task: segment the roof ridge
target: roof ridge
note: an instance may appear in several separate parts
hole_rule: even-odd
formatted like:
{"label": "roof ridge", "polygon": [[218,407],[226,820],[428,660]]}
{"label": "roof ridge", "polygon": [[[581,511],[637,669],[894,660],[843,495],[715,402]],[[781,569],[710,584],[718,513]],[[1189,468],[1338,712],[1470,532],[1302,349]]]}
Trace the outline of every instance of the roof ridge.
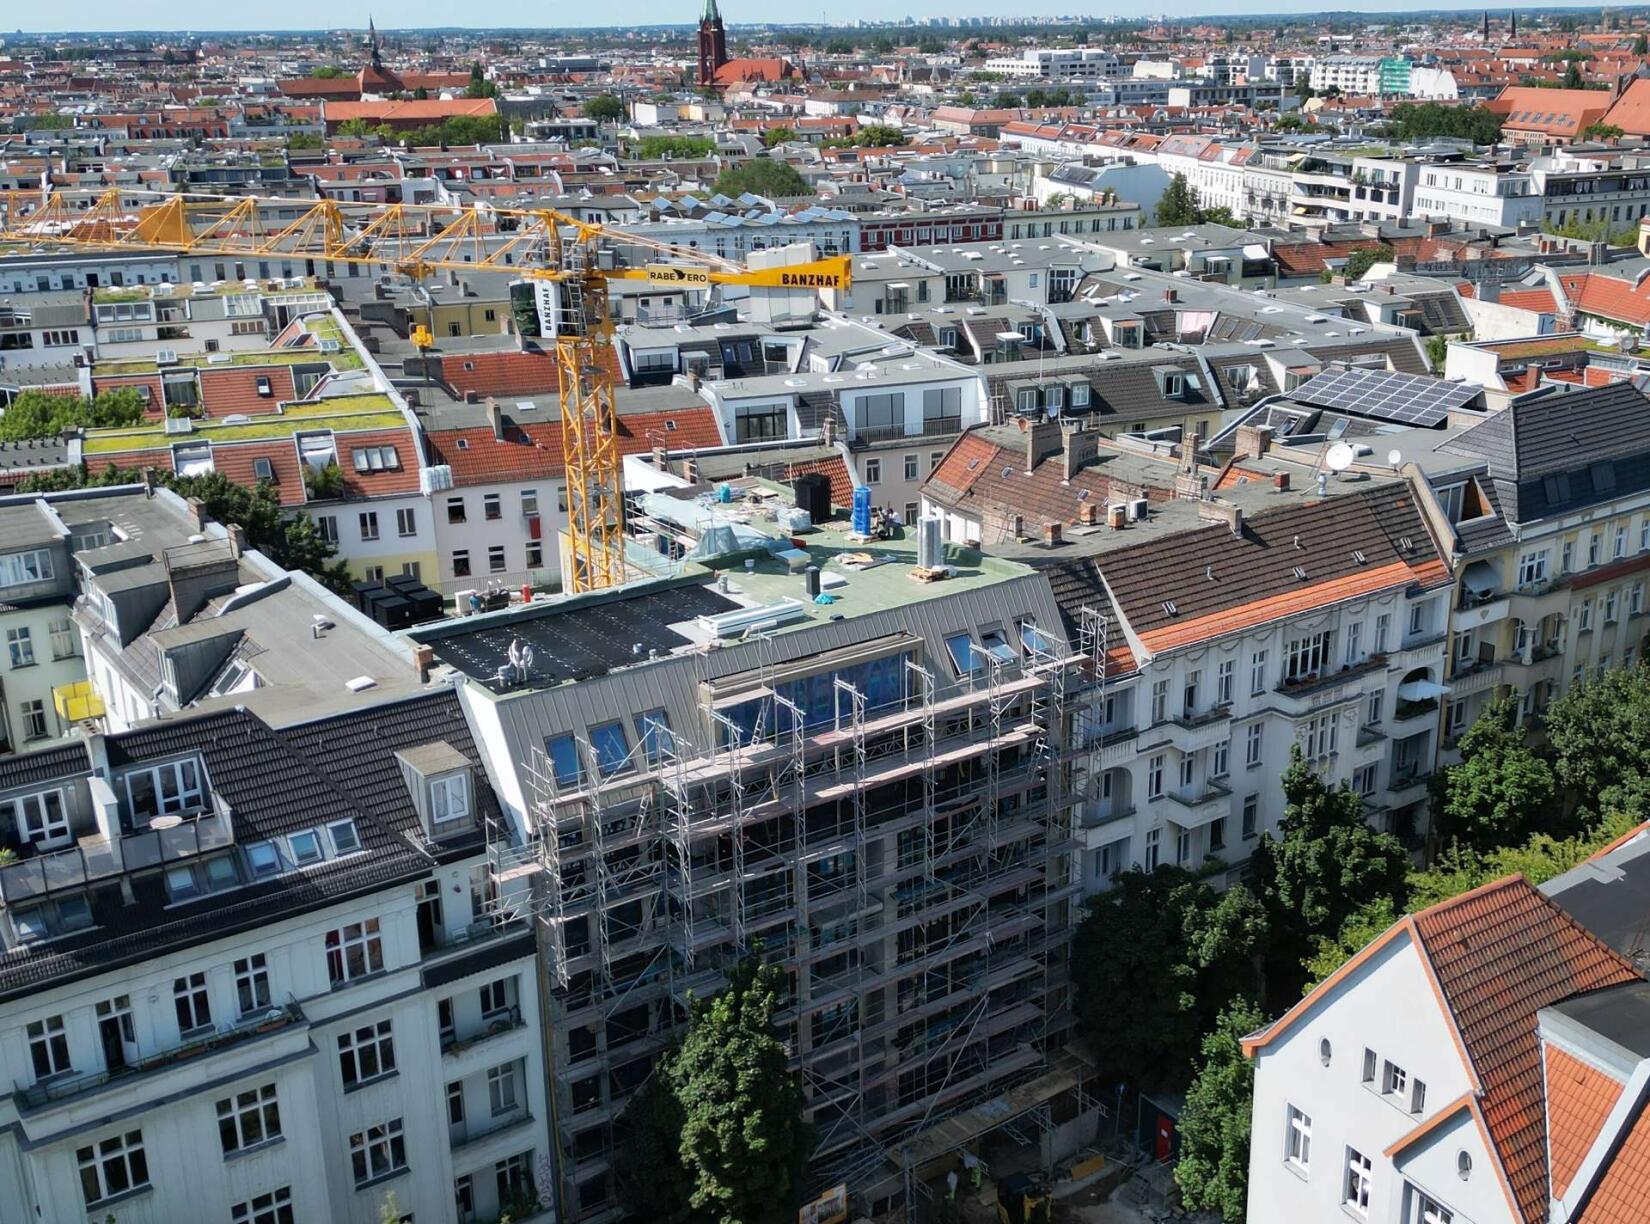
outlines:
{"label": "roof ridge", "polygon": [[1530,887],[1532,891],[1539,893],[1529,882],[1522,872],[1516,872],[1483,883],[1471,889],[1447,898],[1413,914],[1413,918],[1420,919],[1437,914],[1489,893],[1521,881]]}

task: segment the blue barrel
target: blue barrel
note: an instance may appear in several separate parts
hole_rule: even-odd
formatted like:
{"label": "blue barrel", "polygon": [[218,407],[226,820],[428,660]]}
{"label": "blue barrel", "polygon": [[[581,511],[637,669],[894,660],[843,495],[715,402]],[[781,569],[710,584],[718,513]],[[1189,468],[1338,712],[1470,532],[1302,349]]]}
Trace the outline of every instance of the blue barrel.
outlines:
{"label": "blue barrel", "polygon": [[871,491],[867,486],[855,487],[853,492],[852,515],[853,532],[862,536],[868,536],[871,531],[871,512],[872,502]]}

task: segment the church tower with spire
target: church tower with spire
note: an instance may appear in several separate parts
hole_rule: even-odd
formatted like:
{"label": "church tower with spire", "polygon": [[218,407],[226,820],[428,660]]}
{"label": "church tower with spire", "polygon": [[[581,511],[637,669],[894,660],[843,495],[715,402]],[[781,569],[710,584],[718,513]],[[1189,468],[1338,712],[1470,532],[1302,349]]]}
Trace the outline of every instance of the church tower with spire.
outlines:
{"label": "church tower with spire", "polygon": [[728,62],[725,32],[722,20],[716,0],[705,0],[704,7],[698,29],[697,83],[701,86],[714,85],[717,70]]}

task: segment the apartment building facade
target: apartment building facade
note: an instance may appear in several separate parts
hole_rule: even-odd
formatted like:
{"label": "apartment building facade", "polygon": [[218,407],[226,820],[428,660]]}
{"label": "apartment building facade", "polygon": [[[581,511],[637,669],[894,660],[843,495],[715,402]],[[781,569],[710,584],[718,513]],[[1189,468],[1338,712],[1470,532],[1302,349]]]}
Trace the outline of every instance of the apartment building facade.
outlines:
{"label": "apartment building facade", "polygon": [[5,1200],[30,1218],[223,1219],[255,1224],[309,1218],[373,1224],[392,1196],[399,1211],[434,1219],[535,1218],[547,1205],[544,1080],[531,935],[495,925],[486,910],[482,822],[497,809],[454,695],[445,692],[313,724],[276,727],[237,709],[58,747],[0,765],[6,844],[18,857],[1,870],[9,957],[0,1016],[15,1091],[5,1102]]}

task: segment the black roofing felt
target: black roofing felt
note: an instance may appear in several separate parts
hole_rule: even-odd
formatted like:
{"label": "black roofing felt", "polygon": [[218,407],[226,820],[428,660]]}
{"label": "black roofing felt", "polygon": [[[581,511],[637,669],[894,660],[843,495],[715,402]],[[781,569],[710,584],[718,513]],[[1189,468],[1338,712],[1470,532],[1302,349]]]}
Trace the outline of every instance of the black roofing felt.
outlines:
{"label": "black roofing felt", "polygon": [[510,643],[516,639],[533,650],[533,658],[528,684],[543,685],[593,677],[648,656],[650,651],[669,652],[690,643],[688,638],[669,628],[669,624],[732,610],[740,606],[706,585],[688,585],[629,598],[560,611],[553,615],[488,626],[474,632],[450,634],[430,641],[438,658],[476,680],[491,681],[508,665]]}

